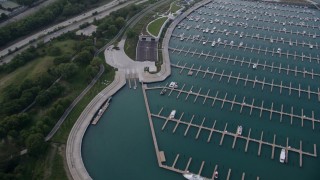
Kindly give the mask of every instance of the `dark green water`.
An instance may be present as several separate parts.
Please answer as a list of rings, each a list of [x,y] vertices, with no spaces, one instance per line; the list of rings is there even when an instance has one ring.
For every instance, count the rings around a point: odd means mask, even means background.
[[[225,135],[223,145],[219,146],[221,134],[213,133],[211,141],[207,143],[210,131],[202,130],[197,140],[198,128],[190,127],[188,133],[184,136],[187,126],[181,123],[173,134],[176,123],[169,121],[162,132],[165,120],[152,117],[158,142],[159,149],[164,151],[167,159],[165,164],[171,166],[177,154],[181,154],[175,167],[184,170],[189,158],[193,157],[189,168],[190,172],[198,172],[202,161],[206,161],[201,176],[211,177],[215,164],[219,166],[219,179],[225,179],[230,168],[232,170],[230,179],[241,179],[242,172],[246,173],[245,179],[254,179],[258,176],[262,179],[299,179],[316,180],[320,179],[320,159],[303,154],[303,166],[299,168],[299,154],[289,151],[287,164],[279,163],[280,148],[275,149],[274,159],[271,159],[272,148],[266,145],[262,146],[261,155],[257,156],[259,145],[253,142],[249,143],[248,152],[245,152],[246,140],[238,139],[232,150],[233,138]],[[98,125],[89,127],[83,141],[82,154],[85,166],[93,179],[183,179],[181,175],[159,168],[157,164],[141,88],[130,90],[126,87],[115,95],[109,108],[100,121]],[[151,113],[157,114],[163,107],[162,115],[167,117],[173,108],[177,110],[176,119],[184,112],[182,121],[190,122],[191,116],[195,116],[192,123],[200,125],[205,116],[204,126],[211,128],[216,119],[215,129],[223,130],[227,122],[227,131],[235,133],[238,125],[243,125],[243,136],[247,136],[251,128],[251,138],[259,139],[263,130],[263,141],[272,143],[274,134],[276,134],[276,144],[286,146],[286,138],[289,138],[289,146],[299,149],[301,140],[303,144],[303,151],[313,153],[313,144],[317,145],[317,154],[319,154],[320,142],[320,124],[316,122],[313,131],[311,121],[305,120],[302,128],[301,118],[293,118],[291,123],[290,117],[283,115],[281,123],[279,114],[273,113],[270,120],[270,112],[263,111],[260,118],[260,110],[253,109],[250,116],[250,108],[244,106],[240,114],[240,105],[234,105],[232,109],[230,103],[224,103],[222,109],[222,102],[216,101],[212,108],[213,100],[209,99],[204,103],[204,98],[199,96],[194,103],[195,95],[190,95],[186,100],[187,94],[183,93],[177,98],[178,92],[174,91],[161,97],[159,90],[147,90]],[[238,81],[225,77],[206,75],[202,72],[194,72],[193,76],[187,76],[188,71],[172,67],[172,74],[165,82],[152,84],[148,86],[164,85],[172,81],[178,82],[180,90],[184,84],[184,90],[189,91],[193,85],[193,91],[205,95],[210,90],[209,96],[215,96],[218,91],[218,98],[224,98],[227,92],[226,99],[231,100],[236,96],[235,101],[240,102],[246,97],[245,103],[251,104],[254,98],[254,105],[260,107],[263,100],[265,108],[270,109],[273,102],[273,110],[280,111],[283,104],[283,112],[290,113],[293,106],[293,114],[300,116],[303,108],[303,115],[311,117],[313,111],[316,119],[320,119],[318,95],[311,94],[309,99],[307,93],[301,93],[300,98],[298,91],[283,89],[280,94],[280,88],[265,85],[262,91],[261,83],[256,83],[254,87],[252,82]],[[190,30],[176,28],[172,34],[178,35],[182,33],[186,36],[199,34],[210,41],[219,39],[233,41],[236,45],[242,41],[245,45],[271,49],[280,47],[285,52],[303,54],[313,57],[319,56],[319,50],[315,48],[311,49],[307,46],[291,46],[287,43],[259,40],[248,37],[241,38],[237,35],[225,35],[225,33],[204,33],[193,28],[198,24],[203,28],[209,28],[226,29],[232,33],[236,31],[264,36],[315,44],[320,44],[319,37],[315,38],[304,35],[294,35],[251,28],[252,24],[279,29],[284,27],[288,30],[320,34],[319,29],[310,27],[302,27],[294,25],[283,25],[252,20],[247,21],[248,28],[225,24],[204,22],[200,20],[197,22],[184,19],[182,23],[193,26]],[[275,69],[259,67],[255,70],[247,64],[235,63],[208,57],[183,53],[179,53],[170,51],[170,59],[172,64],[184,65],[198,69],[214,71],[237,77],[239,73],[241,78],[255,79],[267,82],[287,86],[291,83],[292,87],[306,89],[310,86],[310,91],[318,92],[320,77],[302,74]],[[242,59],[246,62],[254,62],[281,67],[311,72],[320,74],[320,64],[314,60],[310,61],[305,59],[260,53],[253,51],[227,47],[220,45],[213,48],[209,42],[205,45],[196,41],[182,41],[178,38],[172,38],[169,47],[193,51],[208,53],[226,57]],[[213,9],[201,7],[202,12],[220,13],[218,17],[201,14],[201,17],[217,19],[230,22],[244,22],[244,20],[221,15],[228,14],[250,17],[256,16],[260,18],[297,23],[304,21],[310,25],[320,26],[320,21],[304,20],[298,19],[320,17],[319,11],[310,10],[315,14],[304,12],[301,8],[276,6],[278,9],[265,10],[259,7],[274,7],[276,5],[241,1],[229,1],[238,5],[212,3]],[[258,13],[265,11],[281,15],[269,17]],[[249,10],[254,13],[239,13],[243,9]],[[285,18],[284,15],[294,16],[299,15],[299,17]],[[198,12],[192,12],[191,16],[199,16]],[[227,8],[238,9],[234,12],[230,12]]]
[[[112,98],[112,102],[108,109],[99,122],[97,126],[91,126],[89,127],[83,140],[82,153],[84,163],[87,170],[93,179],[155,179],[159,180],[166,179],[179,179],[181,176],[172,172],[159,168],[156,158],[146,111],[142,93],[141,86],[140,86],[135,90],[131,90],[127,87],[125,87]]]

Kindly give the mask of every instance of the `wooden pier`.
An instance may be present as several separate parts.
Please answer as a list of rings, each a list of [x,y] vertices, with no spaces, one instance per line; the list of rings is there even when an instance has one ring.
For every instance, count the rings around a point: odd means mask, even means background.
[[[246,140],[245,152],[248,152],[248,147],[250,143],[257,143],[259,144],[259,148],[257,154],[259,157],[261,154],[261,145],[270,146],[272,149],[271,159],[275,158],[274,157],[274,152],[275,148],[283,149],[287,149],[286,150],[287,155],[290,152],[299,154],[300,158],[299,163],[300,161],[300,167],[302,167],[302,156],[304,155],[306,156],[317,157],[316,148],[316,144],[314,144],[314,152],[312,153],[304,151],[303,150],[302,145],[302,141],[300,141],[300,148],[298,149],[289,146],[289,138],[287,138],[287,142],[285,146],[277,144],[276,143],[276,135],[274,135],[274,138],[272,144],[271,142],[267,142],[263,140],[263,136],[264,132],[262,130],[261,134],[260,139],[255,139],[250,137],[251,129],[252,128],[249,128],[247,137],[243,136],[237,134],[237,132],[229,132],[227,129],[227,122],[224,128],[224,130],[219,130],[214,128],[214,124],[212,128],[204,126],[203,127],[203,123],[199,125],[192,123],[193,118],[194,120],[194,114],[189,122],[181,121],[182,120],[171,118],[173,119],[169,119],[169,121],[182,124],[187,125],[187,129],[184,134],[185,137],[187,133],[189,128],[192,127],[198,128],[198,132],[195,138],[196,139],[198,139],[199,133],[201,130],[205,130],[210,132],[207,142],[210,142],[211,137],[212,133],[213,132],[221,134],[221,137],[219,145],[221,146],[223,144],[224,138],[226,135],[234,138],[234,141],[232,147],[233,149],[234,147],[238,138]],[[152,117],[154,117],[168,121],[166,117],[158,113],[156,114],[151,114]],[[179,155],[178,154],[174,162],[178,159]],[[206,119],[204,118],[202,122]]]
[[[218,101],[231,104],[232,108],[235,104],[236,105],[240,106],[240,114],[242,111],[243,107],[255,109],[260,111],[260,118],[262,114],[262,112],[269,112],[270,114],[270,120],[274,114],[278,114],[281,116],[285,116],[290,117],[291,121],[291,124],[293,124],[293,118],[298,119],[303,119],[304,122],[306,120],[311,121],[312,125],[313,124],[312,128],[314,129],[314,124],[316,123],[320,124],[320,120],[314,118],[314,112],[311,118],[304,115],[300,115],[294,114],[293,109],[293,107],[291,107],[291,112],[286,112],[273,109],[273,104],[270,109],[263,106],[263,101],[261,107],[250,104],[245,103],[245,97],[244,97],[242,102],[239,102],[231,100],[220,98],[218,96],[218,91],[216,92],[216,96],[209,96],[205,94],[196,93],[191,90],[190,91],[186,91],[181,89],[173,89],[169,88],[173,91],[175,91],[179,94],[183,93],[187,94],[186,98],[184,99],[187,100],[188,99],[190,95],[197,96],[201,97],[208,100],[208,99],[212,100],[212,102],[211,106],[213,107],[215,103],[215,101]],[[154,89],[158,89],[167,88],[165,87],[147,87],[145,88],[149,90]],[[301,127],[303,127],[303,125],[301,122]],[[186,132],[189,129],[187,128]]]
[[[212,55],[208,52],[209,53],[201,53],[203,54],[197,53],[200,55],[198,56],[203,55],[211,58],[211,61],[226,61],[227,64],[229,62],[234,64],[239,62],[240,66],[247,65],[248,67],[252,67],[254,65],[252,64],[257,64],[257,67],[263,67],[263,70],[267,69],[266,68],[270,69],[270,72],[273,72],[273,70],[278,70],[278,72],[283,72],[287,75],[291,72],[295,74],[296,77],[298,73],[299,74],[302,75],[305,79],[306,75],[309,75],[313,80],[313,77],[320,77],[320,75],[319,73],[315,73],[313,68],[312,68],[308,71],[304,69],[298,70],[296,65],[294,68],[290,68],[290,65],[287,65],[287,67],[281,65],[281,62],[279,66],[275,66],[272,62],[270,66],[270,64],[267,64],[267,61],[264,61],[264,63],[256,63],[252,62],[242,59],[232,58],[221,55],[222,56],[216,55]],[[180,50],[180,49],[168,47],[170,48],[167,48],[173,52],[176,50]],[[312,60],[316,60],[318,62],[320,62],[320,61],[319,57],[317,57]],[[294,57],[299,57],[298,55],[294,55]],[[195,51],[193,54],[197,54]],[[288,57],[290,56],[289,54]],[[303,57],[302,55],[301,58]]]
[[[211,75],[211,78],[212,80],[215,75],[220,76],[219,82],[221,81],[222,77],[224,77],[230,79],[235,79],[237,84],[239,80],[243,81],[244,82],[244,86],[246,86],[247,82],[251,82],[253,85],[257,84],[261,84],[262,86],[261,85],[262,91],[265,85],[270,86],[270,91],[272,92],[274,87],[276,87],[280,89],[281,92],[283,88],[284,89],[288,89],[289,91],[289,95],[291,95],[291,91],[295,91],[298,92],[300,99],[301,93],[304,93],[308,95],[309,98],[311,94],[312,95],[319,97],[319,92],[310,90],[310,87],[307,88],[309,89],[302,89],[300,83],[298,88],[292,87],[290,81],[290,86],[286,86],[282,84],[282,82],[281,80],[281,84],[278,84],[274,83],[274,79],[269,83],[265,81],[265,79],[262,81],[256,79],[249,79],[249,75],[247,73],[246,78],[242,77],[240,77],[240,73],[239,72],[238,76],[226,75],[225,76],[224,71],[221,73],[216,73],[216,69],[215,71],[196,69],[200,72],[204,73],[209,76]],[[181,66],[177,64],[171,64],[172,67],[178,68],[182,69],[181,68],[188,70],[189,71],[195,70],[193,68],[184,66],[185,67],[181,67]]]

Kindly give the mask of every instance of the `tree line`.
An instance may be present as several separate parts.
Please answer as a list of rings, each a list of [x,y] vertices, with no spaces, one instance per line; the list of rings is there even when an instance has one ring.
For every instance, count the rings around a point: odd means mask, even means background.
[[[67,18],[78,14],[91,7],[102,0],[58,0],[48,6],[41,9],[34,14],[27,17],[23,19],[9,24],[5,26],[0,28],[0,47],[6,45],[10,42],[17,40],[17,39],[36,31],[54,22],[59,21],[65,20]],[[20,0],[24,2],[26,0]],[[6,18],[5,16],[0,18]],[[28,0],[31,1],[33,0]]]

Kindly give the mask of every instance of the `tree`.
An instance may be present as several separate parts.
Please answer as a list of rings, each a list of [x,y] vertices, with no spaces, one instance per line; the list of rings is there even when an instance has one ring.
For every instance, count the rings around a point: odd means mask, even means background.
[[[137,36],[137,33],[132,29],[128,29],[128,32],[127,30],[126,34],[128,38],[133,38]]]
[[[87,66],[86,69],[87,75],[88,73],[90,77],[94,77],[98,71],[97,68],[96,68],[91,65]]]
[[[39,105],[43,106],[47,105],[50,101],[51,100],[48,92],[47,91],[43,91],[39,93],[35,100],[36,100],[36,101]]]
[[[79,64],[82,65],[88,65],[92,59],[93,57],[93,56],[89,51],[85,50],[81,51],[75,59],[74,61]]]
[[[61,64],[58,66],[58,70],[60,74],[63,77],[61,78],[68,79],[77,72],[78,68],[76,64],[72,63],[63,63],[65,64]]]
[[[102,65],[102,61],[101,58],[97,57],[94,57],[90,63],[91,66],[96,67],[98,67],[101,63]]]
[[[121,29],[125,24],[126,23],[124,18],[122,17],[117,17],[115,21],[115,24],[118,29]]]
[[[116,35],[117,31],[118,33],[118,28],[114,25],[110,25],[112,26],[109,26],[107,33],[108,31],[108,35],[109,37],[112,36]]]
[[[61,55],[61,49],[59,47],[53,46],[55,47],[51,47],[49,50],[48,54],[51,56],[57,56]]]
[[[43,153],[46,147],[44,140],[44,136],[40,133],[35,133],[37,134],[33,134],[29,135],[26,141],[26,146],[31,157],[32,156],[37,157]]]
[[[55,65],[58,65],[62,63],[66,63],[70,62],[71,56],[69,55],[64,55],[56,57],[53,61]]]

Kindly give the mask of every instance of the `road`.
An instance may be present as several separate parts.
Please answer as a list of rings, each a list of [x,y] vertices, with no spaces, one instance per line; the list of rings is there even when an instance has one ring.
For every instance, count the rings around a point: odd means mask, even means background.
[[[141,11],[128,20],[126,24],[112,40],[107,44],[98,50],[95,55],[99,54],[100,53],[106,49],[106,48],[112,44],[126,31],[128,27],[131,28],[139,21],[140,21],[141,18],[145,16],[145,14],[150,12],[167,2],[170,0],[165,0],[163,1],[159,1],[156,3],[150,5],[146,8]],[[122,37],[124,38],[127,36],[125,35]],[[144,0],[140,2],[144,2],[146,0]]]
[[[0,57],[3,57],[0,62],[0,65],[4,63],[6,63],[10,62],[12,58],[13,58],[15,53],[6,57],[4,57],[8,54],[9,50],[13,50],[17,48],[27,47],[28,46],[30,41],[35,40],[43,39],[45,43],[56,37],[73,30],[78,29],[81,24],[87,23],[91,23],[96,19],[101,19],[108,15],[112,12],[122,8],[128,5],[137,1],[138,0],[131,0],[125,3],[121,4],[116,0],[113,1],[105,5],[98,8],[92,10],[76,17],[70,19],[53,26],[46,29],[42,31],[32,35],[0,51]],[[97,15],[93,16],[91,14],[95,12],[99,13]],[[31,44],[36,46],[36,43]],[[59,29],[61,30],[56,30]]]
[[[103,67],[101,64],[99,73],[96,76],[92,81],[85,89],[72,103],[67,109],[59,120],[49,134],[45,137],[45,141],[46,141],[50,140],[60,127],[61,125],[72,110],[83,97],[91,88],[96,82],[100,77],[104,71],[104,65]],[[110,46],[114,41],[120,37],[127,27],[131,25],[132,26],[136,23],[147,13],[165,3],[167,1],[161,1],[157,3],[150,6],[136,15],[131,18],[128,22],[125,27],[123,27],[115,37],[105,46],[99,49],[98,53],[99,52],[103,51],[106,47]]]
[[[9,18],[9,19],[5,21],[0,24],[0,28],[8,24],[19,20],[25,18],[25,17],[30,15],[34,13],[42,8],[47,6],[57,0],[47,0],[38,5],[30,8],[28,8],[23,12],[14,16]]]

